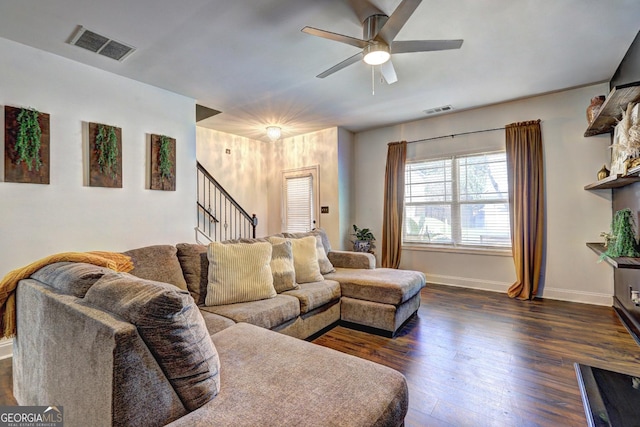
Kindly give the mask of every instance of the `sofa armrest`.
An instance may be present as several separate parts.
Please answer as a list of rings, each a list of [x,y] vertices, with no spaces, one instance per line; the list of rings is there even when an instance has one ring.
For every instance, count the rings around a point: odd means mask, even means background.
[[[369,269],[376,269],[376,259],[373,254],[364,252],[342,251],[337,251],[333,250],[328,253],[328,257],[333,266],[339,268]]]

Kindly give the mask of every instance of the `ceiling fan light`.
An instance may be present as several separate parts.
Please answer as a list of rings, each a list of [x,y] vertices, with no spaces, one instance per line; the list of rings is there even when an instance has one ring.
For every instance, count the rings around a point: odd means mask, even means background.
[[[277,126],[269,126],[267,127],[266,128],[266,132],[268,137],[271,142],[274,142],[281,138],[281,128]]]
[[[364,62],[370,65],[379,65],[383,64],[389,60],[391,55],[390,54],[388,46],[384,44],[379,43],[367,46],[364,50]]]

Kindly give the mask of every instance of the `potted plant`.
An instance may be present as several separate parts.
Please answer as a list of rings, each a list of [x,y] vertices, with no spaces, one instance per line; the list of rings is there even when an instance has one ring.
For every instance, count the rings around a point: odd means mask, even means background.
[[[355,240],[353,241],[354,247],[354,251],[359,252],[368,252],[372,250],[376,246],[372,243],[376,240],[370,229],[366,228],[358,228],[354,223],[353,227],[354,231],[353,235],[355,236]]]

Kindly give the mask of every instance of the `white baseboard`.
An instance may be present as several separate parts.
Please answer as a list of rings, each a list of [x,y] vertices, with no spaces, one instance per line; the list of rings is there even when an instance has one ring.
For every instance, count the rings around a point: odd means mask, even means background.
[[[605,306],[612,306],[613,302],[612,295],[583,291],[570,290],[546,287],[542,289],[542,294],[537,296],[542,298],[582,303]],[[426,274],[427,282],[437,284],[475,289],[495,292],[506,293],[511,283],[493,281],[481,280],[470,278],[430,274]]]
[[[426,281],[430,283],[468,288],[482,290],[505,293],[511,284],[509,283],[500,282],[453,276],[426,274]]]
[[[10,337],[9,339],[5,339],[0,341],[0,359],[5,359],[11,357],[12,357],[13,340]]]
[[[584,291],[579,291],[562,289],[552,288],[544,288],[541,297],[549,299],[591,304],[611,307],[613,304],[613,297],[610,295]]]

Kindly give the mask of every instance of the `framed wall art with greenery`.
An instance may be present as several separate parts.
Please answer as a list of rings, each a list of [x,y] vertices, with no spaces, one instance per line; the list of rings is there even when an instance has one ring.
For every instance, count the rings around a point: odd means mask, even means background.
[[[50,130],[50,114],[40,112],[34,109],[5,106],[5,127],[4,182],[49,184]]]
[[[150,134],[150,170],[151,174],[150,181],[150,189],[155,190],[176,191],[176,140],[165,135]]]
[[[94,123],[89,123],[88,127],[89,151],[89,186],[99,187],[122,188],[122,132],[121,128],[104,124]]]

